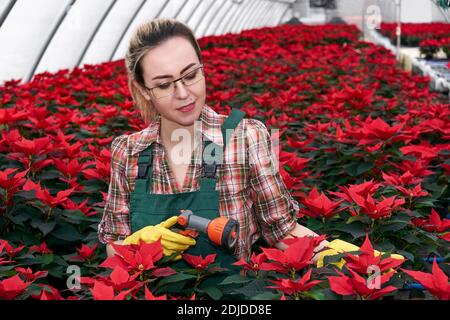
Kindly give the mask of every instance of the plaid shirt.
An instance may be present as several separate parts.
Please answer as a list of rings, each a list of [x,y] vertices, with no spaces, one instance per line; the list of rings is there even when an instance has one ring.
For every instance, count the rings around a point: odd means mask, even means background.
[[[220,196],[220,215],[233,218],[239,222],[240,226],[238,241],[235,254],[237,258],[248,258],[251,254],[251,246],[262,236],[268,245],[272,246],[285,237],[296,225],[296,215],[299,210],[298,202],[292,198],[275,166],[272,156],[270,134],[262,122],[255,119],[243,119],[236,128],[228,143],[223,156],[223,164],[218,167],[216,188]],[[160,118],[156,118],[146,129],[131,134],[116,137],[111,143],[111,178],[102,220],[99,225],[99,240],[103,243],[124,239],[131,233],[129,203],[138,169],[137,162],[139,153],[154,142],[152,192],[156,194],[168,194],[198,191],[201,174],[201,144],[197,144],[187,171],[187,176],[181,191],[170,170],[159,134]],[[206,104],[202,110],[196,131],[219,146],[223,146],[221,126],[227,116],[218,114]]]

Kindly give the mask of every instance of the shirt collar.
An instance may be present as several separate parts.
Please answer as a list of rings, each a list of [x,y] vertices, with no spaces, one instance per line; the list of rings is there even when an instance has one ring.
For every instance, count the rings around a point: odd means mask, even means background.
[[[224,121],[224,117],[215,112],[213,109],[205,104],[200,115],[200,125],[196,128],[202,132],[203,140],[207,139],[220,146],[223,147],[223,140],[221,126]],[[131,155],[134,155],[142,151],[154,142],[160,142],[160,128],[161,120],[158,115],[155,120],[150,123],[148,127],[143,130],[130,135],[131,139],[128,141],[136,141],[132,147]],[[133,135],[137,135],[136,139],[133,139]]]

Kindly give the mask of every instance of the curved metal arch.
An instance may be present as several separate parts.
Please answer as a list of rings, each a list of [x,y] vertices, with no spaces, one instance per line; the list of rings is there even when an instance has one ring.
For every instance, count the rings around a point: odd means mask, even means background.
[[[252,2],[245,11],[240,18],[236,23],[236,25],[234,29],[234,31],[238,33],[242,30],[243,24],[251,11],[255,8],[255,5],[257,5],[259,1],[257,0],[256,0]]]
[[[269,27],[274,25],[274,21],[278,16],[279,13],[283,10],[284,10],[285,5],[278,3],[275,6],[275,8],[273,8],[272,13],[268,18],[266,22],[266,25],[269,26]]]
[[[10,0],[8,4],[6,5],[4,10],[1,12],[0,17],[0,27],[1,27],[3,23],[6,19],[10,12],[13,8],[17,1],[18,0]]]
[[[229,32],[235,33],[234,29],[235,31],[236,24],[244,13],[252,3],[252,0],[248,0],[244,2],[241,8],[241,10],[233,19],[229,29],[231,31]]]
[[[215,31],[221,23],[229,11],[233,4],[228,0],[224,0],[224,5],[219,11],[216,15],[216,19],[217,23],[214,24],[212,23],[208,26],[205,34],[208,35],[215,35]]]
[[[60,26],[66,17],[68,13],[68,8],[69,8],[77,1],[75,0],[71,0],[63,14],[60,16],[52,31],[44,42],[43,46],[42,46],[40,51],[35,60],[32,64],[29,70],[23,79],[27,82],[31,80],[35,73],[46,51]]]
[[[212,24],[213,19],[215,18],[217,19],[218,14],[224,7],[227,2],[227,0],[222,0],[221,3],[214,12],[209,19],[203,33],[199,36],[205,36],[209,34],[207,33],[209,29]]]
[[[242,2],[238,2],[240,3],[235,3],[236,8],[233,13],[228,20],[225,25],[223,29],[223,31],[227,32],[231,32],[230,23],[235,20],[237,15],[235,15],[237,10],[239,10],[239,8],[242,8]],[[223,33],[222,31],[221,33]]]
[[[261,3],[261,1],[257,1],[253,7],[251,9],[246,17],[246,19],[244,20],[242,25],[240,31],[245,30],[247,29],[254,16],[255,12],[258,10],[259,6]]]
[[[244,30],[250,29],[252,26],[252,21],[254,21],[255,14],[260,11],[260,10],[264,3],[263,1],[258,1],[255,3],[255,7],[253,7],[250,11],[248,16],[245,21],[244,21],[242,26],[241,31]]]
[[[129,22],[125,28],[124,29],[121,36],[119,38],[115,47],[112,52],[110,56],[109,61],[112,61],[124,38],[132,24],[132,23],[139,13],[145,4],[147,0],[142,0],[142,3],[138,6]]]
[[[267,25],[268,18],[270,18],[272,8],[274,7],[276,3],[272,2],[270,2],[270,4],[264,16],[261,20],[262,22],[262,26],[264,27],[268,26]]]
[[[238,33],[239,27],[240,27],[244,17],[246,16],[249,11],[254,5],[258,0],[248,0],[248,2],[245,8],[243,8],[241,13],[240,14],[236,19],[233,25],[232,26],[231,31],[234,33]]]
[[[223,20],[220,24],[219,23],[214,31],[214,34],[218,33],[221,34],[226,33],[226,27],[228,23],[237,9],[239,8],[240,4],[239,4],[232,2],[232,6],[230,10],[228,11]]]
[[[113,0],[110,5],[105,12],[102,17],[94,31],[92,33],[88,41],[80,55],[80,56],[76,64],[76,66],[80,66],[80,65],[83,60],[88,49],[100,28],[104,22],[114,6],[116,5],[117,1],[118,0]]]
[[[260,25],[259,22],[261,18],[261,14],[265,12],[265,10],[269,7],[269,3],[266,1],[265,1],[261,3],[261,7],[258,10],[257,14],[255,14],[255,17],[254,17],[252,29],[257,28],[259,28]]]
[[[166,0],[166,1],[161,7],[158,12],[154,17],[153,19],[157,19],[161,14],[167,6],[170,1],[171,0]]]
[[[271,15],[268,18],[266,25],[269,26],[269,27],[274,25],[275,23],[274,21],[277,19],[279,14],[283,9],[281,5],[277,5],[272,11]]]
[[[185,23],[188,24],[190,20],[200,5],[203,1],[204,0],[199,0],[197,4],[196,4],[194,8],[191,12],[191,13],[186,20]]]
[[[210,10],[214,7],[214,2],[215,4],[217,0],[211,0],[209,5],[207,9],[203,12],[202,16],[197,23],[193,30],[196,33],[201,24],[207,16]]]
[[[188,1],[189,0],[185,0],[183,4],[180,7],[174,16],[174,19],[177,19],[179,15],[186,5]]]
[[[246,26],[246,29],[252,29],[256,26],[256,22],[261,13],[267,5],[267,2],[265,1],[261,1],[257,4],[259,4],[259,6],[252,15],[252,18],[251,18]]]
[[[237,22],[241,19],[242,16],[250,5],[252,4],[251,0],[246,0],[241,6],[240,10],[239,11],[233,18],[234,19],[230,21],[230,26],[229,28],[230,32],[235,33],[236,26]]]
[[[258,22],[256,24],[258,28],[264,27],[264,19],[267,15],[267,12],[272,5],[269,1],[264,1],[266,2],[265,5],[264,9],[259,15],[259,16],[256,21]]]
[[[292,7],[290,6],[288,6],[280,16],[281,17],[277,20],[277,24],[275,25],[280,25],[280,24],[283,20],[283,19],[287,13],[291,10],[292,10]]]
[[[439,8],[437,9],[439,9],[441,13],[444,17],[446,19],[447,23],[450,23],[450,11],[448,12],[443,8],[439,5],[438,4],[436,0],[431,0],[432,4],[437,7]]]

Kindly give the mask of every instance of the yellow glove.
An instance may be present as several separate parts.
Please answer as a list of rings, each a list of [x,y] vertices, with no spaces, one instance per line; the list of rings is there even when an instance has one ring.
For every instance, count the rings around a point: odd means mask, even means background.
[[[317,261],[317,267],[324,267],[324,257],[329,256],[335,255],[346,252],[358,251],[360,248],[357,246],[339,239],[337,239],[330,242],[327,246],[329,249],[320,252]],[[332,263],[339,267],[340,270],[345,263],[345,259],[342,259],[338,262]],[[397,259],[404,260],[404,256],[397,254],[391,254],[391,258]],[[375,255],[383,254],[378,251],[374,250]]]
[[[163,252],[165,256],[169,256],[175,253],[180,253],[173,260],[177,260],[181,259],[181,253],[190,247],[195,245],[196,241],[192,238],[179,234],[168,229],[177,223],[177,216],[174,216],[154,226],[147,226],[135,232],[129,236],[123,241],[123,245],[138,244],[141,240],[147,243],[152,243],[160,239],[163,247]]]

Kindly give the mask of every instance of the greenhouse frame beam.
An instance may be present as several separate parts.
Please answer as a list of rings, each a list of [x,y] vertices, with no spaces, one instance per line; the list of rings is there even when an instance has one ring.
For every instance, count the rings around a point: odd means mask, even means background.
[[[76,64],[76,66],[80,66],[80,65],[84,58],[86,53],[90,46],[97,33],[109,14],[114,6],[116,5],[117,1],[118,0],[113,0],[103,15],[101,19],[92,33],[82,52],[81,53],[79,58]]]
[[[10,0],[8,4],[6,5],[4,10],[0,15],[0,27],[1,27],[3,23],[6,19],[9,14],[13,8],[17,1],[18,0]]]
[[[211,9],[214,5],[214,3],[218,0],[212,0],[209,5],[207,9],[203,12],[202,16],[199,20],[196,25],[193,29],[194,33],[197,31],[201,24],[204,20],[205,18],[208,14]]]
[[[256,9],[246,27],[248,29],[252,29],[256,27],[259,16],[260,18],[260,13],[264,11],[264,10],[267,6],[267,2],[266,1],[258,3],[260,6]]]
[[[202,35],[199,36],[204,36],[208,34],[209,27],[212,23],[213,19],[218,16],[218,14],[224,7],[227,2],[227,0],[223,0],[214,13],[215,14],[212,14]]]
[[[252,4],[254,0],[248,0],[244,2],[243,3],[240,13],[239,11],[239,13],[234,19],[230,27],[230,32],[236,33],[235,32],[235,30],[237,25],[241,18],[251,5]]]
[[[226,17],[228,13],[233,6],[233,4],[232,2],[228,0],[224,0],[224,5],[217,15],[217,23],[213,26],[211,23],[208,27],[205,34],[215,35],[215,33],[214,33],[221,24],[224,18],[225,17]]]
[[[186,5],[188,1],[189,0],[185,0],[183,4],[180,7],[174,16],[174,19],[178,19],[177,18]]]
[[[191,13],[187,18],[185,22],[187,24],[189,24],[190,18],[191,20],[193,16],[196,11],[200,5],[203,1],[204,0],[199,0],[197,4],[196,4],[194,8],[191,12]]]
[[[54,26],[54,27],[45,41],[44,41],[39,53],[30,68],[26,75],[22,78],[27,82],[30,81],[34,75],[46,51],[60,26],[68,14],[69,10],[68,9],[77,1],[75,0],[71,0],[63,14],[61,15]]]
[[[214,33],[215,35],[220,28],[219,34],[220,33],[221,34],[226,33],[226,28],[229,22],[232,18],[232,16],[236,11],[239,7],[241,5],[232,1],[232,3],[233,7],[228,11],[223,20],[217,27],[214,31]]]
[[[112,61],[116,53],[120,46],[120,45],[124,38],[127,33],[128,30],[131,26],[134,20],[138,15],[139,13],[146,3],[147,0],[142,0],[142,2],[137,8],[134,13],[132,17],[125,28],[124,29],[121,36],[119,38],[115,47],[110,56],[109,61]]]
[[[238,33],[242,31],[243,29],[244,23],[249,16],[249,15],[255,7],[255,5],[258,5],[259,0],[255,0],[251,5],[249,5],[247,9],[240,19],[239,22],[235,28],[234,27],[234,31]]]

